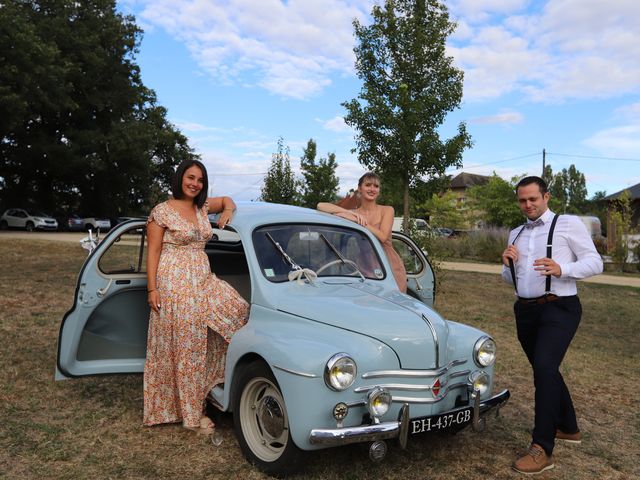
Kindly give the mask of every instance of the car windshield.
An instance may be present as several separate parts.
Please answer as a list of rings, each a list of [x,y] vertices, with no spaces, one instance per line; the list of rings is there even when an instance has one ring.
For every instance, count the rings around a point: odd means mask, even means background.
[[[385,272],[377,253],[370,239],[365,233],[347,228],[324,225],[277,225],[260,228],[253,232],[253,243],[263,275],[272,282],[288,281],[288,273],[298,267],[312,269],[319,277],[334,276],[347,276],[357,278],[381,279],[385,277]]]
[[[39,211],[29,211],[28,214],[33,217],[49,217],[49,215],[43,212]]]

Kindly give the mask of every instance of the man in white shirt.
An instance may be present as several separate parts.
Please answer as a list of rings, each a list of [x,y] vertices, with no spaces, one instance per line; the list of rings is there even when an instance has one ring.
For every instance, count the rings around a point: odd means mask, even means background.
[[[540,177],[524,177],[515,188],[521,211],[528,219],[526,224],[511,231],[508,246],[502,254],[504,279],[515,286],[517,299],[514,305],[518,338],[534,372],[535,396],[535,424],[529,451],[514,462],[513,468],[520,473],[536,474],[554,467],[552,454],[555,439],[580,444],[581,436],[569,391],[558,369],[580,322],[582,308],[577,295],[576,281],[602,272],[602,261],[585,226],[577,217],[569,215],[557,216],[548,209],[549,194],[546,183]]]

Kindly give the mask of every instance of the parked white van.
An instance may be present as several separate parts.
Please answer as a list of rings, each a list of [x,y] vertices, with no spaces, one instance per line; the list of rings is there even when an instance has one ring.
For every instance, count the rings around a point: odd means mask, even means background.
[[[410,217],[409,222],[413,224],[418,231],[423,231],[430,230],[429,224],[423,219],[417,218],[415,219]],[[402,232],[403,230],[402,225],[403,227],[403,217],[394,217],[393,225],[391,230]]]
[[[601,222],[599,218],[595,216],[577,216],[583,223],[587,229],[590,234],[592,239],[600,238],[603,236],[602,231]]]

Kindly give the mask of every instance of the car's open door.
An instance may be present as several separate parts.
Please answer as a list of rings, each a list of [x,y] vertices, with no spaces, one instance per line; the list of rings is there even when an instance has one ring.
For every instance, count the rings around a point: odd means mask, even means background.
[[[142,372],[144,367],[149,310],[147,302],[146,253],[146,231],[144,220],[132,220],[121,224],[112,230],[89,256],[79,274],[73,306],[64,316],[59,334],[56,373],[56,380],[87,375]]]
[[[407,293],[412,296],[418,299],[427,305],[433,307],[435,296],[435,278],[433,269],[427,257],[411,238],[404,234],[393,230],[392,235],[394,249],[398,252],[404,263],[407,274]]]

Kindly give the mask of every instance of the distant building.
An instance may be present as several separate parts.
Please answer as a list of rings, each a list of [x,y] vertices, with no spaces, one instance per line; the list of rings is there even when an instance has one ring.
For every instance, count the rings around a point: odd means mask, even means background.
[[[459,210],[465,211],[466,216],[465,227],[467,229],[477,229],[484,228],[484,222],[480,220],[478,221],[472,221],[471,218],[478,218],[481,212],[469,210],[467,203],[467,194],[469,188],[487,184],[490,180],[491,177],[487,176],[462,172],[456,176],[451,180],[450,187],[451,191],[453,191],[456,197],[456,205]]]
[[[456,199],[458,207],[462,207],[466,204],[467,198],[467,190],[472,187],[480,185],[484,185],[488,183],[491,177],[487,176],[463,172],[455,176],[451,181],[450,188],[456,195]]]
[[[615,244],[615,226],[612,221],[611,214],[612,202],[621,196],[621,195],[625,190],[629,190],[631,205],[633,211],[632,218],[632,227],[637,228],[640,224],[640,183],[637,184],[610,195],[606,196],[603,200],[607,202],[609,206],[607,212],[607,247],[610,248]]]

